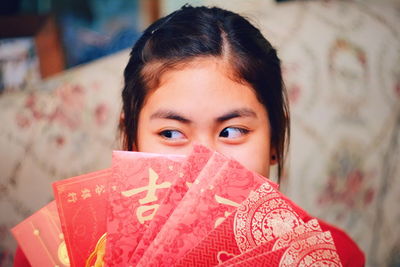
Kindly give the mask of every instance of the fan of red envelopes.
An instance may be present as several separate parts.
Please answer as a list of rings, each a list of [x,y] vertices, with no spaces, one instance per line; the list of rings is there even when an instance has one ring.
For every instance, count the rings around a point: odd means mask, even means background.
[[[59,181],[53,184],[55,200],[12,229],[13,233],[32,266],[127,266],[261,266],[314,266],[319,265],[342,266],[330,232],[323,232],[317,219],[312,219],[307,213],[278,191],[278,185],[262,176],[248,170],[234,160],[201,146],[196,146],[189,157],[135,152],[113,151],[112,168]]]

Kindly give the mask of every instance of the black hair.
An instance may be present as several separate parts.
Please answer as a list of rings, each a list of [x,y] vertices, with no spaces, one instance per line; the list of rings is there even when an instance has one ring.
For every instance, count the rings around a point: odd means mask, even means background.
[[[125,85],[122,93],[123,103],[123,114],[120,125],[125,150],[134,150],[137,134],[138,118],[147,94],[157,83],[163,72],[200,57],[217,57],[227,60],[233,71],[234,78],[252,87],[258,99],[265,107],[269,118],[271,133],[271,145],[276,153],[275,157],[278,163],[278,180],[281,175],[286,150],[289,139],[290,128],[289,113],[286,92],[282,79],[280,61],[275,50],[256,27],[243,17],[235,13],[216,7],[193,7],[185,5],[180,9],[163,18],[159,19],[147,28],[132,49],[129,61],[124,72]]]

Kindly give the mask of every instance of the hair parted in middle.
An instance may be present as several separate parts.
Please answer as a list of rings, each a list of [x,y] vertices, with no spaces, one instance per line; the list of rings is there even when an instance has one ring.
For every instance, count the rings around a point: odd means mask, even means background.
[[[259,100],[264,106],[267,112],[270,123],[271,135],[271,146],[275,151],[278,164],[278,180],[281,175],[285,153],[289,140],[290,128],[289,113],[286,92],[282,79],[280,61],[275,50],[256,27],[243,17],[235,13],[216,7],[193,7],[186,5],[180,9],[158,20],[148,27],[132,49],[129,61],[124,72],[124,86],[122,94],[123,102],[123,114],[120,124],[120,129],[123,141],[123,148],[130,151],[134,150],[137,136],[138,119],[148,93],[157,87],[163,73],[172,69],[179,69],[201,57],[215,57],[225,61],[231,72],[231,78],[238,82],[250,85]]]

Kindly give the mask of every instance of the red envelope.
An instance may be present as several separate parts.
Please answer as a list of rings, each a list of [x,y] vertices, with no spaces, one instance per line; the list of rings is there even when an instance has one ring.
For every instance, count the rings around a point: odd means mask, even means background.
[[[173,266],[181,267],[179,266],[214,266],[226,261],[240,254],[241,253],[236,244],[236,241],[233,234],[234,223],[234,219],[235,213],[232,213],[228,218],[221,223],[218,227],[211,231],[209,235],[200,242],[195,248],[191,250]]]
[[[135,152],[118,151],[114,151],[112,161],[112,178],[109,183],[109,191],[107,221],[107,237],[105,261],[107,266],[121,266],[121,264],[128,262],[136,248],[143,234],[156,212],[171,185],[183,175],[182,170],[182,163],[185,157],[177,155],[165,155]]]
[[[55,182],[53,184],[53,188],[62,227],[69,256],[71,266],[84,266],[92,254],[93,261],[96,260],[94,251],[97,244],[101,245],[102,241],[101,237],[105,234],[106,229],[107,182],[111,174],[111,169],[106,169],[100,171],[87,174]],[[104,246],[98,255],[101,259],[101,252],[104,250]]]
[[[208,149],[202,146],[195,146],[193,151],[189,156],[187,160],[183,165],[184,174],[182,178],[176,180],[169,189],[158,210],[143,236],[129,262],[129,264],[134,265],[138,262],[143,255],[145,251],[154,239],[175,208],[182,199],[189,187],[199,175],[207,174],[208,175],[214,175],[227,159],[218,153],[214,153]]]
[[[194,247],[204,238],[220,223],[246,199],[250,191],[259,187],[267,179],[246,169],[237,162],[233,160],[229,160],[221,169],[215,177],[206,176],[201,180],[196,180],[172,214],[143,256],[138,265],[139,266],[151,266],[172,265],[181,257]]]
[[[250,267],[259,266],[278,266],[282,267],[311,266],[335,266],[339,267],[342,266],[338,255],[336,249],[331,233],[327,231],[293,243],[288,247],[283,248],[255,256],[233,265],[227,265],[230,266],[246,266]]]
[[[28,260],[33,267],[37,266],[44,267],[65,266],[69,266],[69,259],[63,235],[55,201],[53,201],[11,229],[11,231]]]
[[[219,264],[245,251],[253,248],[268,241],[274,240],[286,232],[290,232],[300,226],[303,222],[299,216],[293,209],[289,203],[283,199],[283,195],[275,189],[275,185],[268,181],[250,195],[240,206],[236,212],[215,229],[195,248],[183,257],[176,266],[190,266],[197,264],[208,266]]]
[[[218,266],[229,266],[238,264],[240,262],[267,252],[273,251],[288,247],[291,244],[300,240],[306,239],[314,235],[322,234],[322,230],[317,219],[312,219],[306,223],[298,226],[291,231],[284,234],[270,241],[264,243],[242,254],[235,256],[228,260],[222,263],[222,259],[218,259],[221,264]]]
[[[207,147],[200,145],[195,145],[190,155],[188,156],[187,161],[183,164],[182,168],[185,175],[192,177],[187,179],[189,180],[194,180],[196,178],[206,165],[213,154],[214,152],[207,148]]]

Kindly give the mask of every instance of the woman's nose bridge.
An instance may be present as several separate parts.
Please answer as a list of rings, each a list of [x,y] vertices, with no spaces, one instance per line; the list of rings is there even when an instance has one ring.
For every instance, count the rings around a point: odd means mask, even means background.
[[[215,139],[211,136],[206,134],[204,134],[196,136],[194,140],[193,139],[193,143],[200,145],[206,146],[208,148],[214,150],[216,150],[216,143]]]

